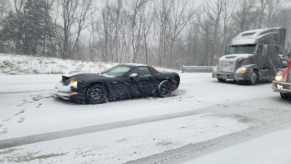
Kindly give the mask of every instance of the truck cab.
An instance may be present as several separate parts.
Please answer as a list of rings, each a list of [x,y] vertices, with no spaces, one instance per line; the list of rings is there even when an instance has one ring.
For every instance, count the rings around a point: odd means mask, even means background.
[[[279,92],[281,96],[283,99],[287,99],[291,98],[291,57],[288,62],[288,67],[283,69],[278,72],[276,76],[274,81],[273,82],[273,89],[275,92]]]
[[[216,68],[213,72],[213,78],[216,78],[218,81],[223,82],[231,80],[239,83],[244,82],[254,85],[258,82],[261,81],[271,82],[278,70],[284,67],[283,61],[281,56],[285,56],[284,48],[286,35],[286,29],[282,28],[271,28],[267,29],[260,29],[243,32],[241,33],[233,39],[230,45],[226,47],[225,54],[219,59],[218,64]]]

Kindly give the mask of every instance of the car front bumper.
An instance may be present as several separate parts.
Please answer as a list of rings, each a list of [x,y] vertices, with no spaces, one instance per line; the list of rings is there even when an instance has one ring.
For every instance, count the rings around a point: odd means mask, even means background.
[[[274,91],[276,92],[291,94],[291,83],[285,82],[283,82],[273,81],[272,86]]]
[[[245,81],[250,80],[249,75],[248,73],[244,74],[233,73],[225,72],[213,72],[213,73],[212,77],[214,78],[226,80],[239,81]]]
[[[66,85],[68,86],[61,84],[63,83],[60,83],[56,85],[55,90],[55,94],[54,94],[56,98],[60,98],[60,99],[69,101],[73,99],[75,97],[79,95],[79,93],[78,92],[74,92],[71,87],[72,86]]]

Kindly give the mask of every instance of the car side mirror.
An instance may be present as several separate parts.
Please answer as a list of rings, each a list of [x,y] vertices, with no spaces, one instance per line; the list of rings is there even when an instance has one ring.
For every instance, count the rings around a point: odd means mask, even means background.
[[[139,76],[138,73],[133,73],[128,76],[132,79],[138,78],[137,77]]]

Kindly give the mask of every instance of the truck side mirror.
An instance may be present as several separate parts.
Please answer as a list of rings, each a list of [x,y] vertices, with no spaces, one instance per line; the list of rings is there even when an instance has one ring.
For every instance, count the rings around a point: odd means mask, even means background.
[[[283,60],[282,63],[284,68],[288,67],[288,60]]]

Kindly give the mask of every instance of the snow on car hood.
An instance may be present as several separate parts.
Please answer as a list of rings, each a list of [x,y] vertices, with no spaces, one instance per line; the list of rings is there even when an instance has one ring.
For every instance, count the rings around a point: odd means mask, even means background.
[[[97,81],[101,80],[101,81],[106,79],[109,78],[101,75],[102,74],[92,73],[84,73],[82,74],[78,74],[71,76],[67,77],[67,80],[75,80],[85,82]]]

